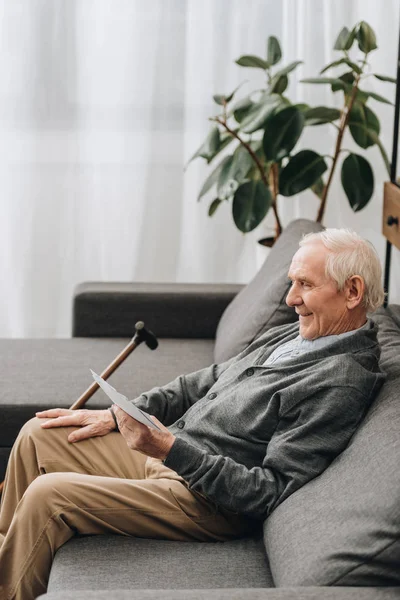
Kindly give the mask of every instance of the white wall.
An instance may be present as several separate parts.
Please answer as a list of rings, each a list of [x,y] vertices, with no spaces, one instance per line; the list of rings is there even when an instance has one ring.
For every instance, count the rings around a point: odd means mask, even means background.
[[[206,135],[209,116],[215,112],[211,94],[229,92],[244,79],[250,80],[242,93],[260,81],[261,74],[239,68],[233,61],[242,54],[264,54],[267,36],[275,35],[282,41],[285,63],[300,58],[306,63],[296,71],[287,94],[293,99],[332,106],[335,101],[327,89],[297,83],[304,76],[315,76],[321,67],[335,57],[331,47],[340,28],[364,19],[375,28],[380,49],[371,55],[371,69],[395,76],[398,37],[399,7],[395,0],[362,0],[150,0],[0,0],[0,281],[0,337],[49,337],[70,335],[73,286],[84,280],[248,282],[268,252],[255,243],[267,231],[263,226],[245,237],[235,229],[227,206],[221,207],[212,219],[207,218],[208,198],[197,204],[196,197],[208,170],[201,160],[194,161],[184,173],[184,165]],[[381,234],[382,186],[387,177],[378,151],[374,148],[367,153],[374,166],[376,187],[373,199],[363,213],[352,214],[336,175],[324,223],[328,226],[353,228],[373,242],[384,261],[385,240]],[[307,192],[296,198],[281,198],[280,209],[284,224],[298,216],[316,217],[317,203]],[[310,129],[304,142],[323,152],[332,152],[335,131],[326,127]],[[389,152],[392,144],[392,107],[372,102],[381,120],[383,141]],[[393,250],[391,302],[400,302],[399,251]],[[371,78],[368,88],[394,99],[394,86]],[[343,146],[355,147],[349,137]]]

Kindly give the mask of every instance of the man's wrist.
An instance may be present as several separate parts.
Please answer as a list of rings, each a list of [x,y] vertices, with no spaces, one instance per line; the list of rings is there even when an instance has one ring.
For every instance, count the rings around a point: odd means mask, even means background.
[[[108,408],[112,416],[114,423],[115,427],[113,428],[118,432],[119,432],[119,428],[117,419],[113,409],[113,406],[109,407]]]
[[[165,452],[162,457],[161,460],[164,461],[166,460],[169,454],[171,449],[173,446],[175,442],[176,438],[172,433],[166,444],[166,447]]]

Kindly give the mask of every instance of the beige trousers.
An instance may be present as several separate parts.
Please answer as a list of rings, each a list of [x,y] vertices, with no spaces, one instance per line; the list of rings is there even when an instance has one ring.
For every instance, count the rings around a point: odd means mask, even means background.
[[[66,440],[73,428],[41,429],[39,419],[32,419],[22,429],[12,449],[6,476],[0,514],[0,600],[30,600],[45,592],[53,558],[56,550],[74,535],[114,534],[150,538],[187,541],[223,541],[244,535],[251,530],[251,524],[245,518],[223,511],[200,494],[189,490],[185,481],[175,472],[164,466],[162,462],[129,449],[121,435],[117,432],[72,444]]]

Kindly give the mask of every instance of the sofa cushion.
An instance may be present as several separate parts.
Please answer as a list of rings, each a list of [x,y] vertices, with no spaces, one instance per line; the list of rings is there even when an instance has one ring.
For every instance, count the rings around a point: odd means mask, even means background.
[[[117,536],[100,536],[74,538],[64,545],[56,554],[52,569],[48,586],[48,591],[80,590],[150,589],[220,588],[227,587],[241,588],[273,586],[262,538],[246,538],[225,542],[210,543],[166,541]]]
[[[320,224],[306,219],[299,219],[291,223],[282,233],[268,255],[262,267],[246,287],[242,289],[225,310],[218,325],[214,353],[215,362],[220,363],[236,355],[249,345],[254,339],[270,328],[295,321],[297,317],[294,310],[286,305],[285,300],[289,287],[289,282],[287,274],[292,258],[299,246],[299,242],[304,234],[324,230]]]
[[[399,400],[400,378],[400,330],[392,315],[400,322],[400,305],[389,310],[379,309],[373,316],[379,326],[379,340],[382,346],[381,367],[387,374],[387,381],[346,449],[330,466],[326,471],[293,494],[274,511],[264,524],[264,538],[276,587],[299,586],[400,586],[400,407]]]

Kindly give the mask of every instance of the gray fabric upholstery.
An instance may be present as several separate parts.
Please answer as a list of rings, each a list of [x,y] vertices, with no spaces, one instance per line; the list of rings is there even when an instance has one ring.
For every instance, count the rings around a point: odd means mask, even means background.
[[[165,338],[193,338],[214,339],[218,322],[225,308],[243,286],[236,284],[194,284],[164,283],[93,283],[80,284],[75,291],[73,314],[73,335],[79,337],[122,337],[132,335],[135,322],[142,320],[157,336]]]
[[[382,346],[381,366],[388,376],[387,381],[349,445],[324,473],[291,496],[265,522],[265,542],[276,587],[317,585],[326,586],[400,586],[400,413],[399,409],[400,351],[400,331],[386,312],[381,308],[374,317],[380,328],[378,338]],[[392,312],[400,319],[400,307],[392,307]]]
[[[251,282],[234,298],[224,312],[218,325],[214,354],[215,362],[220,363],[236,355],[244,349],[257,337],[269,328],[294,321],[298,318],[293,309],[288,307],[284,302],[289,288],[289,282],[287,274],[293,255],[297,251],[299,242],[303,234],[320,231],[324,228],[320,224],[304,219],[299,219],[291,223],[283,232],[271,250],[263,265]]]
[[[0,382],[0,447],[4,449],[4,454],[8,453],[22,425],[38,411],[48,407],[69,407],[93,382],[89,368],[101,373],[130,341],[126,339],[76,339],[0,339]],[[213,344],[211,340],[159,339],[159,346],[155,351],[151,351],[143,344],[136,349],[115,372],[108,380],[111,384],[131,399],[156,385],[167,383],[182,373],[190,372],[209,365],[213,359]],[[88,408],[105,407],[110,405],[110,401],[100,389],[87,403]]]
[[[103,589],[138,589],[142,588],[165,589],[244,587],[269,587],[273,585],[270,575],[262,539],[247,538],[223,543],[175,542],[113,536],[97,536],[73,539],[58,551],[55,558],[48,587],[48,591]],[[79,577],[73,579],[72,574],[79,570]]]
[[[302,588],[260,589],[216,589],[194,590],[134,590],[81,591],[73,591],[51,592],[38,598],[45,600],[185,600],[399,600],[399,588],[352,588],[304,587]]]

